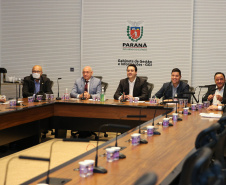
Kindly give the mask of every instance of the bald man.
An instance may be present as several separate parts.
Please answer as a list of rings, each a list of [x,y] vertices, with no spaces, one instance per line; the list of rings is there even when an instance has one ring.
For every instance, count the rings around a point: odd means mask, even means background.
[[[23,94],[23,98],[26,98],[30,96],[33,96],[33,94],[37,94],[43,95],[43,99],[45,99],[45,93],[48,94],[53,94],[51,87],[51,84],[50,79],[45,76],[41,75],[43,74],[42,67],[38,65],[35,65],[32,69],[32,73],[30,76],[26,76],[24,79],[22,92]]]
[[[82,72],[83,76],[75,81],[74,86],[72,89],[70,96],[73,98],[81,98],[88,99],[92,98],[92,95],[100,94],[101,92],[101,83],[100,79],[96,78],[92,76],[93,74],[92,68],[89,66],[85,66],[87,67],[84,67]]]

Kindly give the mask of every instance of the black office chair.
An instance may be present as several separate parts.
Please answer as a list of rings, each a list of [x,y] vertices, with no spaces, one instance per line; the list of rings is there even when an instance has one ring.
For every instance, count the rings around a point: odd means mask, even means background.
[[[108,87],[108,83],[102,81],[101,84],[101,85],[104,89],[104,91],[105,93]]]
[[[152,97],[151,96],[152,90],[153,92],[154,84],[147,82],[148,92],[148,98]]]
[[[148,79],[148,77],[146,76],[138,76],[141,78],[147,81]]]
[[[102,81],[102,78],[104,77],[100,76],[92,76],[99,79]]]
[[[222,168],[220,162],[216,160],[211,164],[213,165],[209,165],[212,158],[212,151],[208,148],[205,147],[201,149],[202,151],[200,158],[198,158],[193,168],[192,173],[192,185],[225,185],[224,180],[224,176],[221,170]]]
[[[217,159],[221,164],[223,169],[226,169],[226,161],[225,157],[226,143],[226,117],[221,117],[221,118],[218,122],[220,125],[220,127],[218,131],[218,142],[216,147],[214,156],[216,160]]]
[[[217,133],[220,128],[221,127],[219,123],[216,123],[214,124],[200,132],[197,137],[195,143],[195,148],[198,149],[204,147],[209,147],[214,153],[218,140],[218,138]]]
[[[155,185],[157,181],[157,175],[154,173],[152,172],[148,172],[150,173],[147,173],[141,176],[134,184],[135,185]]]
[[[179,80],[183,82],[184,82],[188,84],[188,80]]]
[[[179,185],[193,185],[192,182],[193,171],[195,166],[199,161],[199,160],[203,160],[203,158],[205,158],[205,162],[206,166],[202,168],[205,169],[207,169],[210,163],[212,155],[212,151],[207,147],[202,147],[204,148],[201,148],[196,151],[186,159],[183,165],[182,170],[180,176]]]

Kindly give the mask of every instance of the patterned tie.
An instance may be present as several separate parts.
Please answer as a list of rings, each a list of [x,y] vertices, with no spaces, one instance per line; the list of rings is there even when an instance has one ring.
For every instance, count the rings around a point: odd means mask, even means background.
[[[84,91],[88,92],[88,82],[90,81],[85,80],[85,86]]]

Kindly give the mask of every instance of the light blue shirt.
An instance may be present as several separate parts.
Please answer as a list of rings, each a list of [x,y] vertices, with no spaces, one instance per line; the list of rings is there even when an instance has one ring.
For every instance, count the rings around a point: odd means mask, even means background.
[[[172,98],[176,97],[174,96],[177,95],[177,88],[179,87],[179,83],[176,88],[173,86],[173,83],[172,86]]]
[[[37,82],[35,79],[34,81],[35,85],[35,89],[34,94],[37,94],[40,90],[40,80]]]

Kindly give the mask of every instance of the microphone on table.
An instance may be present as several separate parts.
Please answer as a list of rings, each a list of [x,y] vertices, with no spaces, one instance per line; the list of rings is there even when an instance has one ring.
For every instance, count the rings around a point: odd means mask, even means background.
[[[16,106],[19,106],[20,104],[18,101],[18,91],[17,82],[16,85]]]
[[[49,162],[51,160],[48,158],[34,157],[29,156],[25,156],[21,155],[22,156],[15,156],[8,160],[10,161],[7,162],[5,174],[4,185],[6,185],[7,180],[8,172],[9,165],[12,160],[16,158],[23,159],[32,160],[45,161]]]
[[[130,127],[126,125],[112,124],[104,124],[99,127],[99,128],[97,140],[96,152],[95,161],[95,165],[93,171],[93,173],[107,173],[107,170],[104,168],[100,166],[98,166],[98,145],[100,132],[103,127],[107,127],[122,128],[130,128]],[[121,156],[123,158],[125,158],[125,155],[124,157],[122,153]]]
[[[110,127],[117,128],[130,129],[131,127],[127,125],[113,124],[106,124]],[[123,159],[126,158],[126,155],[125,155],[121,153],[119,153],[119,159]],[[115,147],[118,147],[117,139],[118,133],[119,132],[116,132],[116,136]],[[119,146],[121,149],[123,148]]]
[[[50,182],[49,174],[50,172],[50,168],[52,153],[53,145],[57,142],[61,141],[66,142],[89,142],[89,140],[87,139],[82,139],[78,138],[80,139],[74,138],[64,138],[62,139],[53,141],[51,144],[50,149],[49,162],[48,169],[47,173],[46,184],[49,184]],[[62,184],[63,181],[66,182],[70,181],[72,179],[68,179],[64,178],[65,179],[59,178],[61,179],[57,178],[54,178],[55,185],[56,184]]]
[[[198,96],[198,101],[195,96],[195,92],[189,91],[187,92],[181,92],[180,95],[185,95],[183,94],[187,95],[185,94],[189,95],[193,95],[191,96],[195,99],[196,103],[199,103],[199,98]]]
[[[125,92],[122,93],[122,98],[119,100],[122,102],[126,102],[125,96]]]
[[[85,100],[87,98],[84,98],[84,92],[81,94],[83,95],[81,99],[81,100]]]
[[[148,116],[144,115],[140,115],[142,114],[138,115],[127,115],[127,118],[139,118],[139,122],[142,120],[140,120],[141,118],[145,118]],[[144,139],[140,139],[140,144],[147,144],[148,142],[148,141]],[[140,123],[139,126],[139,133],[141,133],[140,127]],[[140,113],[141,113],[141,112],[140,111]]]
[[[156,115],[157,109],[155,109],[154,115],[153,119],[152,126],[154,126],[154,120]],[[154,127],[154,130],[153,135],[161,135],[161,133],[157,131],[156,132]]]
[[[199,103],[199,98],[201,91],[202,88],[208,88],[213,85],[205,85],[203,86],[197,86],[195,89],[198,87],[200,88],[198,96],[198,102],[196,103]],[[204,93],[204,95],[205,95],[205,94]]]
[[[152,122],[152,126],[154,126],[154,121],[156,115],[157,109],[155,109],[154,114],[154,116],[152,120],[153,120]],[[157,131],[154,131],[158,128],[154,128],[153,136],[154,135],[161,135],[161,133]],[[153,108],[154,107],[148,106],[149,109],[149,107]],[[147,128],[146,127],[146,129],[147,129]]]
[[[63,79],[62,78],[58,78],[57,80],[58,88],[58,98],[57,96],[56,100],[61,100],[61,99],[59,95],[59,80]]]
[[[102,127],[107,127],[108,125],[109,124],[104,124],[99,127],[99,128],[97,140],[96,153],[95,160],[95,164],[93,169],[93,173],[107,173],[107,170],[104,168],[100,166],[98,166],[98,145],[100,132]]]
[[[205,85],[203,86],[197,86],[200,88],[207,88],[213,85]]]

